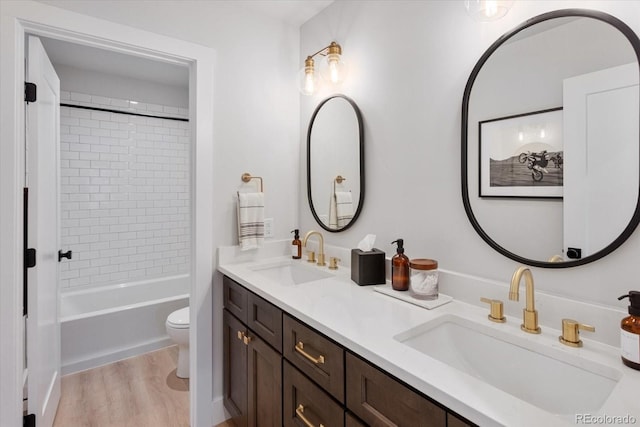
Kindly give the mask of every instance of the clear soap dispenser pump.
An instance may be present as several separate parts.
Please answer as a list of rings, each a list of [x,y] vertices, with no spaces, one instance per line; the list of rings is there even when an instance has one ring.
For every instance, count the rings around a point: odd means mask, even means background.
[[[409,290],[410,278],[410,262],[408,257],[404,254],[403,239],[399,238],[391,243],[397,243],[397,253],[391,258],[392,272],[392,289],[399,291],[405,291]]]

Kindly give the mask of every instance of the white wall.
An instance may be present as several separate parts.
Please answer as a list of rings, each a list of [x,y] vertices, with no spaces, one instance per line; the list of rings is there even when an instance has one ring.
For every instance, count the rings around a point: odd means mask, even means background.
[[[298,29],[247,8],[234,7],[233,1],[202,2],[198,1],[164,1],[160,2],[132,1],[49,0],[44,3],[92,16],[215,48],[217,55],[215,114],[216,164],[214,188],[217,194],[224,194],[229,197],[215,201],[217,224],[215,246],[236,244],[234,194],[241,183],[240,176],[245,172],[264,177],[266,200],[265,215],[275,219],[275,238],[288,237],[290,230],[296,225],[297,185],[299,102],[296,77],[298,69]]]
[[[299,96],[296,80],[298,67],[299,37],[298,28],[255,12],[249,7],[241,7],[232,1],[201,2],[197,1],[165,1],[152,3],[145,1],[88,1],[52,1],[48,4],[136,28],[213,48],[216,54],[213,115],[214,137],[215,144],[212,148],[214,163],[212,184],[214,229],[212,235],[206,234],[201,239],[210,239],[213,247],[236,244],[235,203],[236,190],[242,185],[240,178],[244,171],[264,177],[266,197],[266,216],[274,218],[274,239],[289,238],[289,231],[297,226],[299,138]],[[199,409],[222,396],[222,296],[221,275],[215,273],[212,288],[197,295],[198,300],[214,306],[211,312],[198,305],[198,353],[199,357],[198,386]],[[203,366],[209,361],[200,355],[211,355],[210,348],[213,352],[211,367]],[[1,3],[27,4],[30,9],[32,2],[6,2]],[[215,258],[207,260],[215,267]],[[203,262],[201,255],[197,254],[198,262]],[[208,379],[213,374],[213,385]]]
[[[247,9],[240,10],[229,2],[195,2],[173,1],[154,2],[152,7],[146,1],[52,1],[46,3],[96,17],[215,48],[217,53],[214,110],[214,171],[213,194],[219,195],[214,201],[214,247],[237,244],[235,201],[236,190],[243,184],[240,178],[244,172],[263,177],[265,189],[265,216],[274,218],[274,238],[288,238],[290,230],[297,227],[299,139],[299,101],[296,78],[298,67],[298,29]],[[221,276],[216,274],[212,290],[213,326],[213,399],[221,398],[222,393],[222,295]],[[198,324],[206,332],[209,326],[206,319]],[[199,400],[207,396],[198,396]]]
[[[328,235],[326,241],[339,246],[354,247],[367,232],[378,235],[377,246],[391,256],[393,252],[391,241],[399,237],[405,238],[406,253],[410,258],[424,257],[437,259],[442,268],[507,282],[517,264],[494,251],[477,235],[467,218],[462,204],[460,174],[461,104],[466,82],[477,60],[498,37],[531,17],[552,10],[576,7],[600,9],[620,18],[640,35],[640,2],[616,1],[517,1],[507,16],[495,23],[478,23],[467,17],[462,2],[424,1],[341,1],[333,4],[302,26],[300,60],[333,40],[341,44],[344,58],[351,65],[348,80],[343,86],[343,92],[354,99],[362,111],[365,127],[366,173],[366,195],[362,213],[355,225],[345,232]],[[533,269],[537,288],[551,293],[613,306],[626,307],[615,298],[638,286],[633,269],[640,251],[640,229],[616,252],[601,260],[585,266],[561,270]],[[327,94],[303,98],[301,105],[301,139],[315,105]],[[305,200],[300,199],[301,230],[318,229]],[[299,192],[304,195],[304,167],[301,167]],[[488,296],[506,300],[506,294]],[[544,308],[540,307],[540,316],[544,316]]]
[[[188,118],[188,111],[172,106],[141,103],[129,105],[129,100],[61,90],[61,103],[124,111],[120,113],[90,110],[65,106],[60,108],[60,179],[61,243],[63,251],[72,250],[72,259],[60,264],[61,286],[62,291],[88,287],[94,287],[189,273],[190,261],[191,233],[190,160],[191,142],[188,122],[126,114],[126,112],[173,117],[181,111],[183,118]]]
[[[71,66],[53,63],[61,82],[61,90],[72,92],[83,93],[128,100],[134,100],[138,102],[188,108],[188,86],[171,85],[129,77],[124,77],[108,73],[104,73],[97,71],[89,71]]]

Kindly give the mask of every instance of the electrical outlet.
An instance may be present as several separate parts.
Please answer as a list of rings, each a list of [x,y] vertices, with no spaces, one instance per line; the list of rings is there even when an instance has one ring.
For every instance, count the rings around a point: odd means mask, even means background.
[[[264,237],[267,238],[273,237],[274,233],[273,234],[274,220],[273,218],[265,218],[264,223]]]

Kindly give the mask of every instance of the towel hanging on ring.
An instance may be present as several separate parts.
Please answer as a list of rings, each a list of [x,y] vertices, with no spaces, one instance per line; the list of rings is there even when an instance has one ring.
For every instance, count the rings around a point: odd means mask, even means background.
[[[237,209],[238,221],[238,236],[240,248],[243,251],[262,247],[264,240],[264,193],[242,193],[238,192],[238,199]]]

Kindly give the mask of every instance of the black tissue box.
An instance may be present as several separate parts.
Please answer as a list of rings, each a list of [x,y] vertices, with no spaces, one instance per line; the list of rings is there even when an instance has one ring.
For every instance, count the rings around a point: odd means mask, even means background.
[[[351,254],[351,279],[360,286],[382,284],[386,284],[385,273],[385,253],[379,249],[373,248],[373,251],[365,252],[359,249],[352,249]]]

